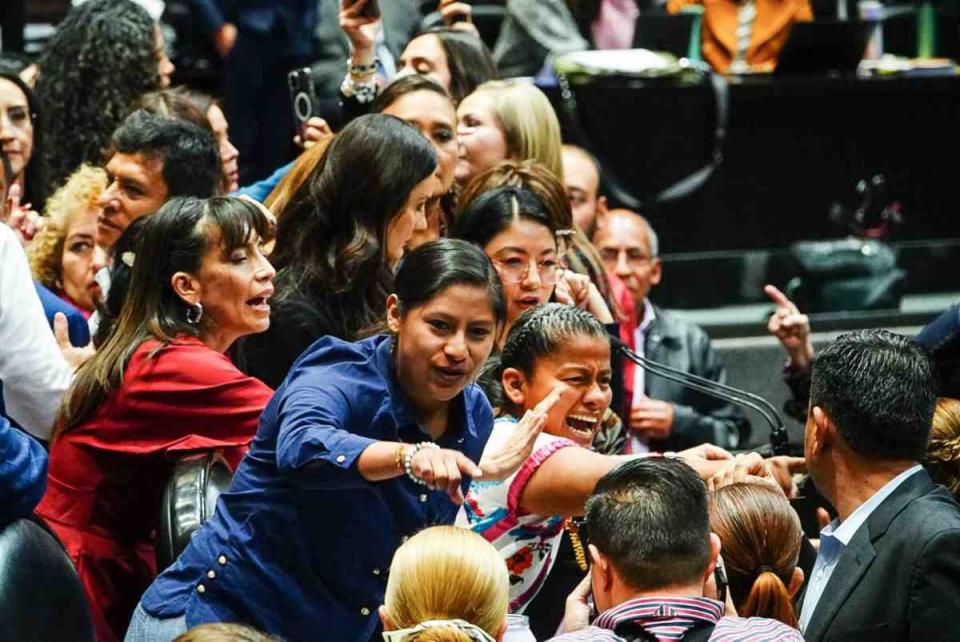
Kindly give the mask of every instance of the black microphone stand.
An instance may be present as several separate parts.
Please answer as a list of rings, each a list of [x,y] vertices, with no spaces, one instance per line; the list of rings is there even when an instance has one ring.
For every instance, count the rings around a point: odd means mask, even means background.
[[[640,356],[619,339],[611,338],[614,347],[626,357],[649,372],[703,393],[756,411],[770,426],[770,444],[774,455],[788,455],[790,451],[787,430],[778,412],[770,403],[759,395],[676,369]]]

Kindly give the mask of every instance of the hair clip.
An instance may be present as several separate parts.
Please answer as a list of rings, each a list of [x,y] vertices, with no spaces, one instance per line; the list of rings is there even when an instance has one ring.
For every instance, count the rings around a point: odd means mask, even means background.
[[[135,253],[131,251],[128,251],[121,254],[121,261],[130,268],[133,268],[135,259]]]

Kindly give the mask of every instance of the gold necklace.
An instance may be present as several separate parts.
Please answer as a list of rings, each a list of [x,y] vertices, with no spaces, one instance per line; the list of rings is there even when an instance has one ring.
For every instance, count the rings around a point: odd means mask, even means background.
[[[579,526],[574,522],[572,518],[568,518],[564,523],[564,528],[569,534],[571,543],[577,563],[581,571],[586,572],[588,568],[586,552],[579,534]]]

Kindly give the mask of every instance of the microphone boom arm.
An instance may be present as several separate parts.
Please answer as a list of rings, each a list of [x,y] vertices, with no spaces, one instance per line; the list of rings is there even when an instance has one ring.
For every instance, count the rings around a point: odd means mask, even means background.
[[[620,340],[613,338],[615,348],[634,363],[652,373],[708,395],[754,410],[769,424],[771,431],[769,438],[774,455],[789,455],[789,445],[787,431],[779,414],[769,402],[756,394],[667,366],[640,356]]]

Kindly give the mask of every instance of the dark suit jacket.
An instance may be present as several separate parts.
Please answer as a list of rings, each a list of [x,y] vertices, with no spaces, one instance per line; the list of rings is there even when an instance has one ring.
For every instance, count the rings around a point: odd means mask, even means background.
[[[960,628],[957,618],[960,613],[960,508],[946,489],[934,484],[926,471],[920,471],[908,479],[875,510],[855,534],[840,558],[804,633],[807,642],[937,642],[960,641]]]
[[[243,29],[264,35],[273,33],[280,40],[293,39],[311,44],[306,48],[311,51],[317,19],[317,0],[191,0],[207,29],[212,33],[226,22],[231,22]]]
[[[670,438],[651,443],[652,448],[659,451],[681,450],[707,442],[717,443],[717,431],[738,435],[740,445],[749,441],[750,423],[742,411],[736,406],[647,372],[644,378],[645,394],[651,398],[674,403],[674,424]],[[721,383],[726,383],[726,372],[713,350],[708,336],[702,328],[654,305],[655,318],[645,333],[644,356],[659,363]],[[624,383],[632,389],[633,364],[624,360]],[[633,345],[633,330],[621,329],[621,339],[629,345]],[[636,391],[631,391],[630,398],[626,399],[627,407],[632,406],[632,395]],[[725,448],[730,443],[718,443]]]

